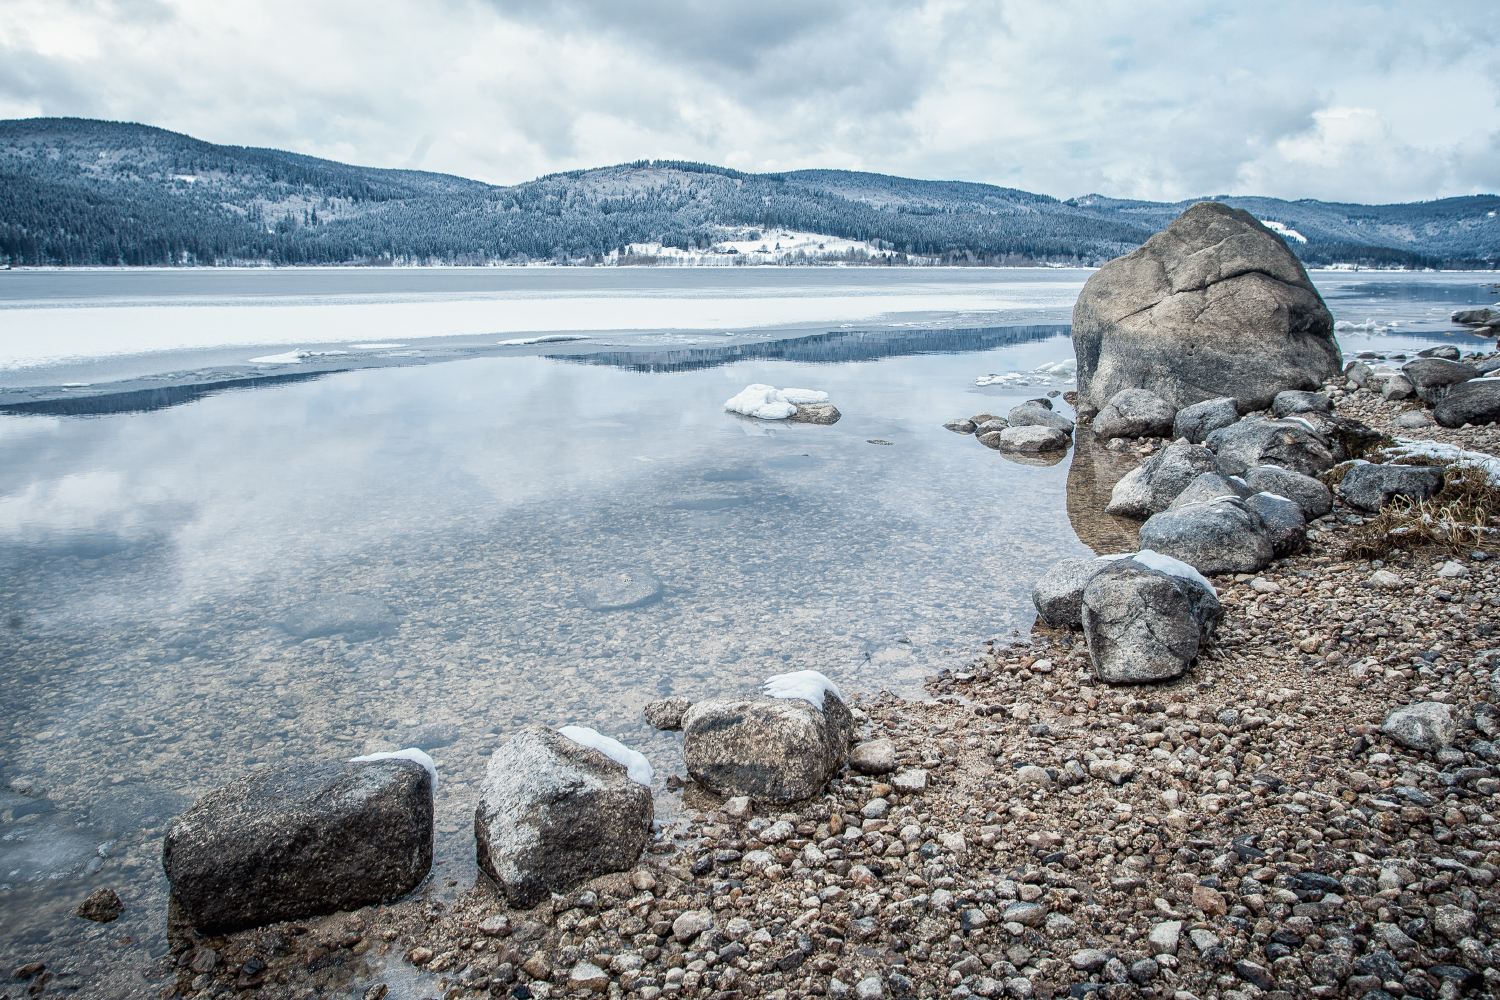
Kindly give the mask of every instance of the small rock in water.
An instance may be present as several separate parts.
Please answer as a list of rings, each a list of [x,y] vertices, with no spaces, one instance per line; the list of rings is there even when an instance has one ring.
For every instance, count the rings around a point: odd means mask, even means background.
[[[665,731],[680,731],[682,727],[682,717],[693,703],[685,697],[676,696],[651,702],[644,706],[643,715],[654,728]]]
[[[1033,426],[1010,427],[1000,433],[998,444],[1000,450],[1032,453],[1066,450],[1070,442],[1069,436],[1056,428]]]
[[[123,903],[115,891],[109,888],[101,887],[93,892],[74,912],[77,916],[100,923],[108,923],[118,918],[123,911]]]
[[[1053,428],[1071,435],[1074,429],[1074,423],[1062,415],[1053,411],[1050,405],[1043,405],[1043,401],[1029,401],[1012,409],[1006,418],[1010,427],[1037,426]]]
[[[795,423],[805,423],[821,425],[830,425],[836,423],[841,417],[840,411],[830,403],[797,403],[795,412],[788,418],[788,422]]]
[[[579,598],[589,610],[597,611],[629,609],[650,604],[660,599],[663,594],[663,585],[651,572],[643,567],[627,567],[584,583],[577,591]]]
[[[973,434],[977,426],[974,421],[967,418],[956,418],[945,423],[943,426],[951,431],[962,434]]]
[[[266,767],[203,796],[172,825],[165,839],[162,862],[173,892],[192,924],[202,930],[231,930],[364,906],[404,895],[423,880],[431,868],[434,822],[432,777],[423,765],[407,759],[384,759],[366,762],[325,761]]]
[[[302,639],[318,638],[341,634],[351,640],[362,640],[393,632],[398,624],[396,617],[387,606],[373,599],[351,594],[337,594],[317,598],[295,607],[282,621],[283,629]]]

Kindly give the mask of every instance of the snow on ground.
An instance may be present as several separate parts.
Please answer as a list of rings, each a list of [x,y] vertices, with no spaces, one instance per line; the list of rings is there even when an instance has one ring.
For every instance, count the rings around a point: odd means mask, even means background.
[[[811,670],[804,670],[776,675],[767,678],[764,684],[763,691],[768,697],[780,699],[798,699],[807,701],[823,712],[825,693],[831,693],[837,698],[842,698],[839,689],[833,682],[820,672]]]
[[[616,740],[602,735],[592,728],[577,726],[564,726],[557,731],[576,744],[598,750],[606,756],[625,767],[631,780],[650,788],[654,775],[652,767],[644,755],[627,747]]]
[[[655,243],[636,243],[625,246],[627,253],[634,256],[655,257],[671,263],[700,265],[771,264],[793,259],[828,259],[845,258],[852,252],[871,258],[894,257],[894,251],[885,250],[870,242],[786,229],[747,230],[738,238],[717,242],[707,248],[688,250]],[[750,238],[750,233],[759,233],[757,238]]]
[[[1284,224],[1276,221],[1266,220],[1258,220],[1265,226],[1285,239],[1294,240],[1305,245],[1308,242],[1307,238],[1295,230],[1288,227]]]

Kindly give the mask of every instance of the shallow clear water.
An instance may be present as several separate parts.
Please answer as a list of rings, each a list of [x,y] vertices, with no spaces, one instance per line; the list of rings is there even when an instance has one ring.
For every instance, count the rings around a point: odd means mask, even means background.
[[[943,421],[1070,387],[1060,382],[976,389],[976,376],[1029,370],[1072,354],[1065,333],[1039,327],[822,340],[786,351],[791,360],[741,359],[703,344],[665,354],[640,341],[583,356],[495,358],[348,373],[280,387],[222,394],[155,412],[87,418],[29,416],[0,418],[0,672],[7,697],[0,738],[0,925],[0,963],[69,956],[86,965],[144,964],[164,948],[165,898],[158,851],[166,823],[199,794],[259,764],[412,745],[427,747],[440,765],[438,875],[424,891],[440,895],[473,877],[471,814],[489,747],[528,722],[590,725],[646,752],[657,768],[658,815],[671,821],[677,800],[661,783],[682,768],[676,737],[646,728],[638,710],[656,696],[751,692],[768,673],[815,667],[851,691],[919,694],[922,680],[971,647],[1030,627],[1030,582],[1056,557],[1130,548],[1129,530],[1098,514],[1099,486],[1122,472],[1118,458],[1088,447],[1056,464],[1021,465],[941,427]],[[1345,350],[1413,350],[1437,341],[1481,344],[1429,318],[1488,292],[1474,276],[1318,275],[1338,320],[1396,322],[1395,332],[1341,335]],[[845,417],[832,427],[768,424],[723,413],[722,402],[750,382],[827,390]],[[326,594],[361,594],[389,608],[395,624],[378,637],[297,638],[284,625],[297,607]],[[638,609],[594,613],[577,598],[581,584],[626,567],[645,567],[663,582],[663,600]],[[98,884],[117,888],[128,906],[121,921],[102,927],[71,917],[71,909]]]

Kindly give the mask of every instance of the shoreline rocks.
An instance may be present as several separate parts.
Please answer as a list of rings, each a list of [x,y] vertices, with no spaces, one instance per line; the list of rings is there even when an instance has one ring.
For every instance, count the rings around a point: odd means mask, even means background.
[[[405,895],[425,878],[433,862],[433,779],[423,766],[405,758],[360,762],[329,761],[264,768],[203,796],[175,821],[164,838],[162,862],[174,897],[193,926],[205,931],[232,930],[382,902]]]
[[[1092,577],[1083,592],[1081,619],[1095,678],[1102,682],[1116,684],[1158,681],[1180,676],[1198,656],[1201,645],[1222,620],[1223,610],[1211,587],[1196,574],[1152,557],[1155,553],[1139,553],[1134,557],[1117,560]]]
[[[650,788],[631,779],[625,766],[544,726],[532,725],[523,729],[492,753],[473,820],[479,865],[495,881],[513,906],[532,906],[556,892],[567,892],[594,877],[632,868],[645,850],[655,812]]]
[[[746,796],[758,802],[789,803],[815,797],[823,786],[847,762],[854,729],[852,714],[838,696],[828,691],[821,709],[799,698],[709,699],[695,703],[682,717],[684,759],[689,775],[702,786],[723,797]]]

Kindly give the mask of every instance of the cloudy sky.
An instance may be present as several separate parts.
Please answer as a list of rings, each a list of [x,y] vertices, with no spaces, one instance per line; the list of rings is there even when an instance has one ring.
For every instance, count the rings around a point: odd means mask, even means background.
[[[1369,202],[1404,201],[1500,190],[1500,25],[1492,2],[1396,3],[1313,2],[1191,3],[1170,0],[882,3],[818,3],[805,0],[560,0],[549,5],[517,0],[239,0],[232,4],[155,0],[0,0],[0,118],[63,115],[141,121],[221,143],[271,146],[374,166],[416,166],[507,184],[555,171],[647,158],[692,159],[755,171],[831,167],[995,183],[1065,197],[1088,193],[1171,200],[1200,195],[1247,194]]]

